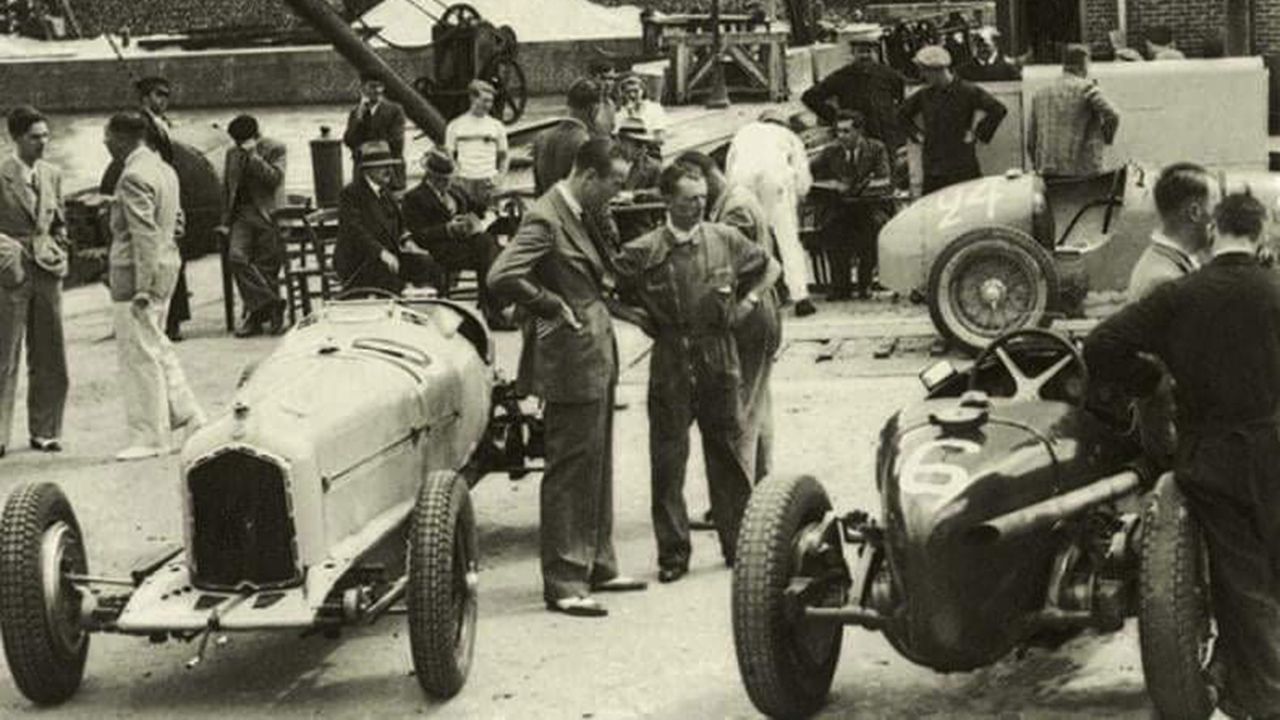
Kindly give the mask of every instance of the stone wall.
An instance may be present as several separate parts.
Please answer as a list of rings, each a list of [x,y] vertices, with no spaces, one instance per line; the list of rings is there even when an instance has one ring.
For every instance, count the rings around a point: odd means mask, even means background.
[[[29,102],[49,112],[110,110],[133,104],[132,77],[156,74],[169,78],[175,85],[175,103],[185,107],[257,107],[275,105],[308,105],[350,101],[356,97],[357,72],[330,47],[314,47],[192,53],[158,53],[143,59],[114,60],[36,59],[3,63],[6,93],[11,102]],[[518,58],[526,76],[530,95],[553,95],[565,92],[574,79],[586,74],[596,57],[596,48],[613,55],[634,56],[640,53],[639,38],[572,42],[523,43]],[[387,48],[378,53],[408,81],[431,72],[431,50],[407,51]]]

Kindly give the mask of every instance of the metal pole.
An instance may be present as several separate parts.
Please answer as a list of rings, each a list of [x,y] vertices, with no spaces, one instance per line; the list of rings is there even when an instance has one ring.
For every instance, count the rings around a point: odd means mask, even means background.
[[[378,77],[385,84],[389,97],[403,105],[407,116],[436,143],[443,143],[447,121],[432,105],[400,77],[398,73],[359,38],[337,12],[323,0],[285,0],[286,4],[302,19],[328,39],[335,49],[362,74]]]
[[[716,109],[727,108],[730,104],[722,62],[723,52],[720,19],[720,0],[712,0],[711,8],[712,46],[711,90],[705,104],[706,107]]]

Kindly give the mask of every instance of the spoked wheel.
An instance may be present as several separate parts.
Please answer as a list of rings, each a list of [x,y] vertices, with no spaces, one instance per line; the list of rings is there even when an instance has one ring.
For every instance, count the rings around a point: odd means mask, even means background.
[[[1056,379],[1069,372],[1075,373],[1079,380],[1076,384],[1081,390],[1074,398],[1077,405],[1083,407],[1087,396],[1082,389],[1088,386],[1088,369],[1081,350],[1071,341],[1051,331],[1037,328],[1025,328],[1004,335],[989,344],[975,359],[973,367],[982,367],[992,355],[997,358],[1002,368],[1013,382],[1013,398],[1019,400],[1036,400],[1051,399],[1044,396],[1044,389]],[[1043,360],[1047,366],[1030,375],[1014,358],[1009,349],[1023,346],[1036,347],[1048,356]],[[969,390],[977,389],[979,384],[979,372],[970,374]]]
[[[64,576],[88,573],[86,553],[77,521],[65,495],[54,484],[22,485],[9,497],[0,520],[0,629],[11,674],[20,691],[36,704],[51,705],[63,702],[75,693],[82,681],[90,637],[80,624],[80,592]]]
[[[493,116],[505,124],[512,124],[521,118],[527,105],[527,86],[525,76],[522,69],[514,59],[500,55],[489,62],[483,75],[494,87],[496,91],[492,112]]]
[[[440,25],[455,27],[471,27],[479,24],[482,19],[480,14],[472,5],[465,3],[457,3],[447,7],[445,11],[438,21]]]
[[[1007,331],[1044,324],[1049,306],[1057,296],[1059,283],[1052,257],[1045,249],[1024,233],[1010,228],[990,227],[971,231],[951,242],[935,260],[929,277],[928,300],[931,319],[943,337],[972,352],[977,350]]]
[[[746,509],[740,532],[733,575],[732,620],[739,671],[750,698],[759,711],[773,717],[804,717],[817,711],[826,700],[839,657],[843,635],[842,624],[809,621],[787,615],[785,591],[800,565],[798,543],[832,508],[824,489],[811,477],[769,477],[756,488]]]
[[[1166,473],[1149,495],[1142,519],[1139,619],[1141,657],[1147,689],[1159,717],[1165,720],[1199,720],[1209,716],[1214,707],[1207,674],[1215,636],[1211,613],[1206,554],[1200,529],[1171,473]]]
[[[421,487],[413,513],[410,532],[408,597],[407,602],[411,649],[416,676],[422,688],[433,697],[444,699],[456,695],[465,684],[474,654],[477,608],[478,543],[474,516],[466,482],[457,472],[439,471],[428,475]]]

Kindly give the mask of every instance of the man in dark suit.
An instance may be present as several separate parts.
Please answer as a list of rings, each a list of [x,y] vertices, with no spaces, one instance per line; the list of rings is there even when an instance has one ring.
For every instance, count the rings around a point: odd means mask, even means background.
[[[244,318],[235,334],[240,338],[261,334],[263,322],[269,322],[271,335],[279,334],[283,329],[284,302],[278,292],[279,275],[283,262],[283,252],[272,215],[284,202],[284,180],[286,169],[286,148],[282,143],[261,136],[256,118],[242,114],[231,121],[227,130],[236,144],[226,151],[224,170],[224,212],[220,230],[228,234],[228,259],[244,305]]]
[[[406,118],[403,108],[398,104],[384,97],[385,85],[380,79],[367,75],[362,78],[360,102],[350,112],[343,138],[345,143],[351,150],[358,175],[362,158],[361,148],[366,143],[373,141],[383,141],[388,145],[392,157],[401,162],[394,169],[391,189],[402,190],[406,187],[405,169],[403,159]]]
[[[542,195],[556,183],[569,176],[574,166],[577,150],[592,137],[608,137],[612,128],[603,129],[598,126],[597,115],[602,101],[601,88],[594,80],[580,79],[571,86],[567,96],[569,116],[561,119],[559,123],[540,134],[535,141],[533,154],[535,190],[538,195]]]
[[[374,289],[399,295],[406,284],[401,275],[404,255],[401,246],[403,226],[400,210],[392,189],[394,169],[402,164],[384,141],[371,141],[359,147],[362,161],[355,179],[341,191],[339,199],[339,230],[334,255],[334,266],[339,282],[344,289]]]
[[[1193,274],[1163,284],[1103,322],[1087,337],[1083,351],[1093,379],[1120,382],[1137,395],[1146,395],[1159,385],[1163,373],[1147,356],[1158,358],[1173,376],[1178,413],[1178,443],[1175,478],[1204,534],[1208,551],[1210,593],[1218,631],[1208,675],[1220,684],[1219,707],[1229,717],[1273,718],[1280,716],[1280,279],[1257,258],[1269,211],[1247,192],[1226,196],[1215,211],[1216,235],[1211,262]]]
[[[856,253],[858,261],[858,297],[870,298],[878,256],[877,241],[879,229],[887,220],[890,209],[874,198],[891,192],[890,161],[885,144],[864,135],[865,119],[860,112],[843,110],[838,115],[836,126],[838,142],[829,146],[812,163],[814,181],[835,181],[836,188],[827,189],[824,183],[815,185],[815,191],[822,199],[819,204],[822,243],[831,262],[832,286],[829,300],[847,299],[851,297],[851,260]]]
[[[479,218],[486,209],[473,206],[472,195],[449,182],[456,166],[448,155],[438,150],[431,150],[423,158],[424,175],[420,184],[403,197],[404,223],[415,245],[425,250],[436,263],[453,272],[468,269],[476,271],[478,284],[478,303],[491,329],[515,329],[497,310],[488,293],[486,275],[500,249],[495,238],[484,229]]]
[[[171,84],[167,79],[157,76],[150,76],[139,79],[135,85],[139,98],[141,115],[147,124],[145,142],[163,161],[176,169],[173,144],[170,134],[171,122],[167,116],[172,92]],[[181,324],[191,318],[189,292],[185,276],[185,258],[183,256],[176,285],[170,298],[166,319],[165,333],[173,342],[182,341]]]
[[[580,616],[603,616],[608,610],[590,595],[594,592],[644,589],[643,583],[619,575],[612,539],[612,422],[618,366],[616,345],[606,299],[616,283],[607,254],[589,233],[583,218],[600,210],[619,192],[629,169],[624,153],[607,139],[593,139],[579,147],[571,175],[543,194],[525,215],[518,233],[495,261],[489,273],[489,288],[497,299],[517,302],[531,316],[525,326],[518,384],[521,390],[544,400],[547,468],[541,486],[541,560],[547,609]]]

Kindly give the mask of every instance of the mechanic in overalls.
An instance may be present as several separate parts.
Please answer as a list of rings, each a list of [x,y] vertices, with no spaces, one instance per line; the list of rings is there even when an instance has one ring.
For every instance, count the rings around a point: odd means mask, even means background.
[[[732,226],[703,222],[707,199],[707,182],[696,165],[677,163],[664,170],[659,185],[668,206],[668,223],[625,245],[616,260],[619,273],[641,299],[650,320],[647,329],[654,338],[648,389],[652,498],[651,510],[659,554],[659,581],[674,582],[687,573],[690,554],[689,521],[683,490],[689,447],[689,426],[696,419],[702,440],[712,512],[726,564],[732,565],[739,524],[752,488],[751,464],[743,457],[742,440],[746,427],[740,362],[733,329],[755,312],[763,294],[780,278],[781,266]]]
[[[1268,210],[1247,192],[1228,195],[1215,210],[1216,235],[1212,259],[1204,268],[1178,281],[1166,283],[1102,323],[1087,337],[1084,353],[1093,378],[1122,382],[1131,391],[1151,392],[1163,373],[1141,353],[1149,353],[1164,363],[1175,380],[1178,417],[1177,481],[1204,533],[1208,548],[1211,594],[1218,634],[1209,675],[1219,687],[1219,708],[1230,717],[1280,718],[1280,377],[1280,278],[1261,265],[1257,256]]]

